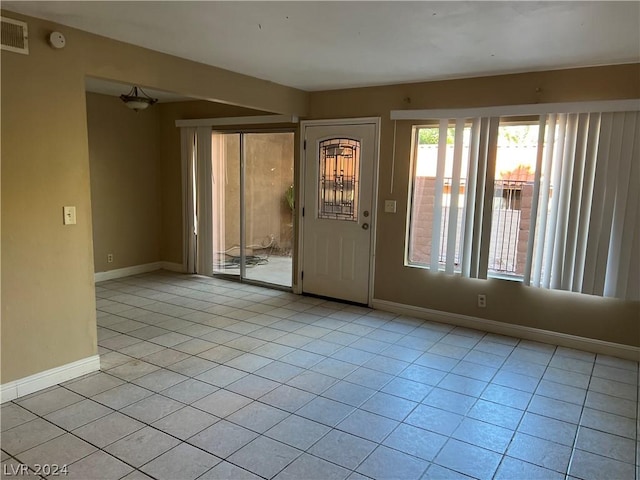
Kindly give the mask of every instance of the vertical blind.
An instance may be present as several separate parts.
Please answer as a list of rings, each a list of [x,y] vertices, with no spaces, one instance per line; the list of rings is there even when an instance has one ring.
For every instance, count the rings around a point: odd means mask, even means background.
[[[523,281],[527,285],[636,300],[640,300],[640,219],[640,115],[638,111],[616,112],[556,113],[539,115],[538,143],[531,210],[531,219]],[[448,273],[460,272],[463,276],[487,279],[489,256],[498,134],[500,117],[486,117],[440,118],[431,231],[430,268]],[[446,152],[447,133],[455,125],[453,159],[447,165]],[[470,129],[468,149],[463,149],[463,135],[465,128]],[[449,202],[448,209],[443,208],[446,197]],[[447,195],[445,180],[450,182]]]
[[[638,300],[640,287],[638,262],[633,263],[633,258],[637,258],[639,232],[638,209],[640,182],[640,124],[638,112],[594,113],[548,115],[544,118],[547,131],[546,142],[538,148],[544,152],[543,181],[537,175],[535,188],[539,189],[539,195],[535,196],[538,214],[535,234],[530,237],[532,255],[528,257],[525,283],[541,287]],[[546,204],[551,197],[551,205]]]
[[[447,273],[461,272],[465,276],[476,278],[486,278],[488,261],[488,237],[486,242],[481,241],[491,229],[490,221],[492,213],[493,177],[495,170],[495,139],[499,122],[499,118],[441,119],[438,128],[438,153],[436,169],[430,261],[430,268],[437,271],[442,269]],[[455,124],[453,156],[450,169],[447,169],[446,146],[449,124]],[[464,132],[470,123],[470,141],[467,149],[463,148]],[[443,208],[445,198],[449,199],[448,209]],[[445,192],[445,179],[449,181],[448,193]],[[446,254],[443,262],[439,253],[444,250]],[[447,215],[443,217],[445,210]]]
[[[183,270],[188,273],[196,273],[196,227],[195,212],[196,200],[195,196],[196,192],[195,186],[196,166],[196,128],[192,127],[184,127],[180,129],[181,139],[181,153],[183,208]]]
[[[212,218],[212,187],[213,177],[211,157],[212,153],[212,131],[210,126],[181,127],[181,152],[183,199],[183,267],[185,272],[209,275],[213,274],[213,251],[211,247],[213,240],[212,221],[198,221],[198,219]]]

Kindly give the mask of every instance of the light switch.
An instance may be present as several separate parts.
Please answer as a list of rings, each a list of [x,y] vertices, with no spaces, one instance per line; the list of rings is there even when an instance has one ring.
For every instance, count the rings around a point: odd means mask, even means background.
[[[72,225],[76,224],[76,207],[74,206],[64,206],[63,209],[63,221],[64,225]]]
[[[394,200],[385,200],[384,212],[388,213],[396,213],[396,201]]]

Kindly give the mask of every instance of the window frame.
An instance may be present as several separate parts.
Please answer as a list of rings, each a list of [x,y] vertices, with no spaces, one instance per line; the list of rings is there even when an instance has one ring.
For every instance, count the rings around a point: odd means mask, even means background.
[[[556,123],[556,116],[566,118],[567,123],[572,117],[575,124],[586,115],[589,119],[596,115],[599,123],[600,116],[608,115],[612,116],[623,114],[626,126],[629,118],[633,125],[640,125],[640,100],[633,99],[631,100],[596,102],[582,102],[562,104],[550,104],[483,108],[476,109],[404,111],[391,111],[391,120],[411,120],[411,151],[408,188],[408,199],[406,217],[406,229],[404,259],[404,266],[411,268],[420,268],[434,271],[430,262],[420,262],[412,259],[411,249],[414,242],[412,238],[412,231],[415,214],[414,207],[416,195],[417,163],[420,129],[425,128],[433,128],[438,120],[454,121],[462,111],[467,120],[480,112],[485,113],[501,113],[492,117],[491,120],[497,120],[498,127],[511,124],[524,123],[535,123],[536,118],[541,126],[545,125],[553,119],[553,131],[556,136],[560,135],[557,129],[560,124]],[[610,280],[609,276],[610,264],[610,259],[606,260],[605,269],[607,270],[605,279],[600,282],[613,282],[613,286],[601,288],[599,292],[585,291],[592,287],[581,285],[577,288],[575,282],[565,281],[563,273],[562,286],[554,285],[545,285],[545,288],[567,290],[602,296],[614,296],[620,298],[635,298],[639,294],[634,290],[637,289],[638,280],[634,278],[628,268],[624,268],[624,260],[614,258],[613,271],[617,272],[618,268],[622,268],[622,274],[614,273],[617,279]],[[553,160],[548,160],[545,156],[545,161],[559,162],[563,165],[568,162],[585,162],[584,157],[578,158],[578,155],[585,155],[584,151],[576,154],[577,150],[587,148],[581,145],[575,146],[575,142],[583,141],[579,136],[592,135],[591,129],[587,134],[586,129],[578,131],[578,138],[565,136],[565,131],[563,126],[561,130],[562,141],[573,142],[572,148],[577,149],[569,154],[560,152],[560,160],[556,159],[557,152],[551,154],[547,153],[547,140],[543,128],[539,134],[536,164],[536,177],[533,195],[536,208],[540,198],[540,182],[542,156],[550,155]],[[520,282],[526,285],[534,285],[534,279],[532,275],[531,265],[534,259],[533,255],[536,225],[541,221],[537,214],[531,212],[531,219],[530,234],[531,238],[528,242],[526,257],[526,269],[524,275],[511,275],[498,272],[489,272],[485,265],[484,275],[467,275],[463,272],[455,272],[459,275],[480,278],[488,278]],[[618,183],[613,184],[617,192],[607,193],[615,198],[622,196],[626,202],[632,201],[626,190],[631,191],[634,187],[632,175],[627,188],[624,176],[620,176]],[[575,217],[578,213],[582,215],[581,211],[576,213],[578,209],[583,208],[572,203],[567,203],[560,206],[561,211],[559,219],[554,221],[566,222],[566,217]],[[613,252],[614,257],[620,257],[619,253],[615,251],[616,240],[613,235],[609,238],[608,233],[604,232],[609,253]],[[618,160],[624,168],[636,171],[633,160],[629,168],[629,152],[627,156]],[[618,149],[627,150],[632,150],[637,157],[637,147],[629,146],[630,137],[626,136],[626,144],[622,142],[623,147],[618,146]],[[485,244],[489,244],[491,239],[491,229],[484,229],[485,234],[480,236],[480,240]],[[495,133],[494,150],[491,160],[495,169],[498,132],[496,128]],[[576,191],[582,190],[583,181],[588,186],[592,184],[593,179],[579,177],[580,187]],[[596,145],[601,135],[606,135],[600,129],[600,123],[594,128],[596,140]],[[583,263],[580,267],[573,264],[568,264],[572,270],[576,268],[591,268],[588,264]],[[626,289],[626,296],[620,296],[620,285],[616,286],[616,282],[623,282],[622,292]],[[487,204],[481,206],[482,214],[486,218]],[[625,214],[616,210],[614,215],[624,218]],[[627,235],[627,244],[638,240],[628,240],[636,237]],[[600,163],[601,153],[598,149],[597,155],[593,154]],[[490,177],[486,175],[485,179],[493,178],[495,183],[495,170]],[[629,129],[633,134],[633,127],[624,127],[626,133]],[[560,226],[561,229],[576,228],[571,226]],[[631,282],[633,288],[627,287],[627,281]],[[552,187],[560,190],[560,183]],[[553,262],[562,261],[567,265],[565,260],[562,258]],[[551,268],[555,271],[558,267],[554,264]],[[568,109],[569,113],[557,113]],[[637,255],[634,249],[630,255]],[[631,210],[636,211],[635,207],[631,205]],[[573,165],[568,169],[573,172]],[[443,270],[439,267],[437,274]],[[573,193],[567,194],[573,198]],[[623,275],[629,275],[628,279]],[[558,213],[554,212],[556,218]],[[569,275],[576,275],[574,272]],[[583,175],[579,171],[578,175]],[[587,228],[592,228],[587,224]],[[538,247],[534,248],[538,252]],[[586,255],[583,250],[582,255]],[[610,293],[615,290],[615,294]],[[623,193],[618,192],[622,189]],[[567,182],[566,178],[563,183]],[[520,107],[524,107],[519,111]]]

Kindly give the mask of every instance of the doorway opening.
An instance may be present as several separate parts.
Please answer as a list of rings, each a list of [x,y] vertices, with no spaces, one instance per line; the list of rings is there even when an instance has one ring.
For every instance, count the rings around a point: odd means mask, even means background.
[[[213,132],[212,134],[212,226],[213,274],[289,288],[292,286],[293,268],[292,254],[293,246],[293,229],[294,131],[264,132]]]

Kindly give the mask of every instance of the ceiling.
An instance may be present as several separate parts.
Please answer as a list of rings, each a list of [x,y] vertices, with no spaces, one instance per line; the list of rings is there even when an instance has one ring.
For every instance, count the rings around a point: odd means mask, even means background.
[[[138,1],[2,1],[2,9],[42,18],[114,39],[308,91],[355,87],[634,62],[640,62],[640,2],[519,2],[407,2],[385,1],[328,2],[298,1],[280,2]]]

